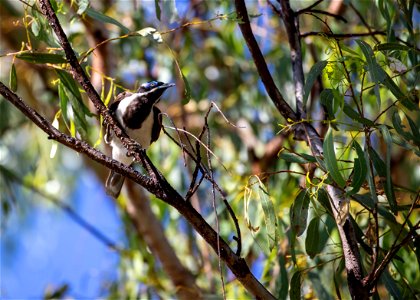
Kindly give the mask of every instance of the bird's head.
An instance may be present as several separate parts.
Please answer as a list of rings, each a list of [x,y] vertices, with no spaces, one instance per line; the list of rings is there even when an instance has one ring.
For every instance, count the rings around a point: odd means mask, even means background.
[[[141,85],[137,92],[138,93],[143,95],[141,96],[146,96],[147,98],[155,103],[157,103],[162,95],[164,91],[170,87],[175,86],[175,84],[173,83],[166,83],[158,81],[149,81],[151,82],[144,83]]]

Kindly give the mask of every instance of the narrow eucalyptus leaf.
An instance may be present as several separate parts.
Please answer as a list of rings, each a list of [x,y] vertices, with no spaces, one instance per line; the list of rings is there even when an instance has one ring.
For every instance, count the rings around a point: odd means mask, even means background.
[[[21,53],[16,55],[16,58],[23,60],[30,63],[39,64],[51,63],[52,64],[58,64],[67,63],[66,59],[63,55],[59,54],[48,53],[32,52],[23,52]]]
[[[296,271],[292,276],[290,283],[290,291],[289,295],[291,300],[300,300],[301,298],[301,271]]]
[[[346,183],[344,179],[339,170],[337,161],[334,148],[333,135],[331,128],[330,128],[327,133],[324,139],[323,149],[324,155],[324,159],[327,169],[331,177],[341,188],[345,187]]]
[[[365,154],[360,145],[354,139],[352,146],[356,151],[358,157],[354,160],[354,164],[353,179],[351,184],[352,188],[352,190],[348,192],[348,195],[352,195],[357,193],[364,182],[365,181],[368,169],[367,168],[367,162],[365,159]]]
[[[16,71],[15,64],[12,64],[10,72],[9,85],[10,89],[14,92],[18,91],[17,90],[18,85]]]
[[[312,88],[315,82],[322,72],[328,63],[327,61],[320,61],[316,63],[315,63],[312,67],[308,74],[305,84],[304,89],[304,95],[303,102],[304,106],[306,106],[309,95]]]
[[[260,182],[258,190],[259,196],[263,210],[264,216],[264,220],[266,225],[267,233],[267,238],[270,252],[274,248],[277,243],[278,239],[276,233],[277,222],[275,213],[274,206],[266,190],[266,188],[262,182]]]
[[[130,32],[130,30],[115,19],[99,12],[90,7],[85,10],[86,14],[92,18],[101,22],[106,23],[112,24],[117,26],[126,34]]]
[[[307,224],[308,211],[310,199],[308,191],[304,189],[299,192],[299,193],[295,199],[290,209],[291,223],[292,230],[295,232],[296,236],[302,235],[306,228]]]
[[[155,6],[156,16],[159,21],[161,21],[161,10],[159,0],[155,0]]]

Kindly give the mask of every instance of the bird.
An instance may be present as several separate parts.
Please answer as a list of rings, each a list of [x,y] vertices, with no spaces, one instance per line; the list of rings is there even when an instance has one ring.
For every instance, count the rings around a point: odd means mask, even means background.
[[[135,94],[127,91],[121,93],[116,96],[113,102],[108,108],[110,112],[118,122],[128,136],[140,144],[141,148],[146,149],[154,142],[158,139],[161,129],[161,112],[159,108],[155,106],[160,100],[164,92],[169,88],[176,85],[172,83],[166,83],[159,81],[151,81],[142,84]],[[121,141],[112,131],[111,127],[104,123],[106,130],[104,137],[104,141],[112,147],[112,158],[124,164],[131,166],[134,158],[127,156],[127,150],[124,146]],[[105,184],[106,193],[114,198],[118,198],[124,182],[125,177],[115,171],[111,170]]]

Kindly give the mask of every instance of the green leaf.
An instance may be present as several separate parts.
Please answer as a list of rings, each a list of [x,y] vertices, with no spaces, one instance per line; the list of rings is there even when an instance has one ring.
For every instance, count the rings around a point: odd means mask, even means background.
[[[38,37],[41,30],[41,26],[39,21],[35,16],[32,21],[31,26],[32,33],[33,33],[35,37]]]
[[[335,119],[334,101],[334,95],[331,89],[325,89],[321,92],[320,97],[321,104],[325,106],[330,120]]]
[[[410,133],[405,131],[403,127],[405,127],[404,126],[398,112],[396,110],[392,116],[392,123],[394,127],[398,134],[407,141],[414,140],[414,136]]]
[[[300,300],[301,298],[301,271],[296,271],[293,275],[290,282],[290,292],[289,297],[290,295],[290,300]]]
[[[308,227],[305,241],[305,245],[306,253],[312,258],[313,258],[322,251],[326,244],[329,238],[328,232],[336,225],[334,220],[331,216],[327,215],[325,221],[322,221],[320,217],[316,216],[310,222]]]
[[[10,89],[14,92],[18,91],[17,90],[17,77],[16,73],[15,64],[12,64],[10,72],[9,85]]]
[[[279,154],[279,158],[285,160],[286,162],[293,163],[304,164],[312,162],[316,162],[316,159],[312,156],[308,155],[305,157],[302,156],[298,154],[292,153],[282,152]]]
[[[392,79],[382,68],[377,62],[374,56],[374,54],[370,46],[365,42],[361,40],[355,41],[358,43],[362,51],[366,58],[367,64],[367,68],[371,75],[372,79],[376,83],[381,83],[386,86],[397,99],[407,108],[411,110],[418,110],[417,106],[414,103],[409,96],[404,94],[396,83]]]
[[[328,194],[323,188],[319,188],[317,192],[317,199],[320,204],[324,207],[330,216],[333,216],[333,213],[331,205]]]
[[[23,60],[30,63],[39,64],[51,63],[52,64],[58,64],[67,63],[66,59],[63,55],[59,54],[48,53],[30,52],[23,52],[16,55],[16,58]]]
[[[278,254],[278,260],[280,269],[280,273],[277,277],[275,285],[275,294],[277,299],[282,300],[286,300],[287,298],[289,285],[286,266],[286,261],[284,255],[280,254],[279,256]]]
[[[314,217],[310,222],[307,231],[307,233],[305,241],[305,245],[306,253],[312,258],[319,253],[321,249],[320,249],[319,245],[320,233],[319,229],[320,221],[319,217]]]
[[[339,170],[337,161],[334,148],[333,134],[331,129],[330,127],[324,139],[323,149],[324,155],[324,160],[328,171],[332,179],[337,183],[339,187],[344,188],[346,184],[345,180],[344,179]]]
[[[359,113],[354,110],[353,109],[351,106],[346,103],[345,103],[343,108],[343,112],[349,117],[353,120],[357,121],[362,124],[368,126],[373,126],[374,124],[374,122],[370,120],[359,115]]]
[[[155,0],[155,6],[156,16],[159,21],[161,21],[161,10],[159,2],[160,2],[159,0]]]
[[[182,105],[185,105],[191,100],[192,96],[191,92],[191,88],[187,79],[184,75],[182,71],[180,70],[181,75],[184,83],[185,88],[184,91],[184,96],[185,96],[182,100]]]
[[[367,166],[367,162],[365,159],[365,153],[362,149],[360,145],[354,140],[352,144],[352,147],[356,150],[357,154],[358,157],[354,160],[354,166],[353,179],[351,184],[352,188],[353,189],[346,194],[350,196],[357,193],[362,185],[366,178],[367,172],[368,171]]]
[[[75,116],[74,121],[77,129],[82,135],[87,132],[88,128],[86,117],[92,115],[88,109],[83,102],[80,92],[76,83],[72,77],[66,72],[61,70],[56,70],[57,73],[63,86],[70,92],[66,94],[68,96],[66,100],[70,102],[73,109],[73,112]]]
[[[332,300],[333,298],[328,292],[322,283],[318,273],[313,272],[309,272],[308,275],[309,281],[310,281],[318,299],[327,300]]]
[[[392,143],[392,139],[388,129],[385,125],[380,125],[380,129],[387,147],[386,158],[386,176],[385,193],[387,197],[388,202],[391,210],[396,216],[398,212],[398,207],[394,190],[394,186],[392,181],[391,172],[391,157]]]
[[[94,19],[99,21],[102,22],[112,24],[118,26],[123,32],[125,34],[129,33],[130,31],[129,29],[113,18],[103,14],[97,11],[90,7],[86,9],[86,11],[87,15]]]
[[[372,160],[374,167],[377,173],[380,177],[385,177],[386,175],[386,166],[384,162],[373,148],[369,148],[368,151],[369,155]]]
[[[403,299],[402,294],[398,285],[389,273],[388,269],[386,269],[382,274],[380,278],[380,281],[384,284],[390,295],[391,295],[395,298],[393,299]]]
[[[302,189],[297,196],[292,205],[290,209],[291,226],[294,233],[298,236],[302,235],[306,228],[307,224],[308,210],[310,199],[309,195],[308,190]]]
[[[68,115],[68,111],[67,106],[69,102],[69,98],[61,81],[58,85],[58,93],[60,101],[61,116],[67,128],[70,130],[70,123]]]
[[[415,143],[420,147],[419,142],[420,144],[420,130],[412,119],[407,115],[406,116],[406,117],[409,123],[410,128],[412,133],[413,141]]]
[[[327,61],[319,61],[313,65],[307,77],[304,88],[304,95],[303,102],[304,106],[306,106],[309,95],[313,85],[316,80],[328,63]]]
[[[267,230],[267,238],[270,252],[274,248],[277,243],[277,236],[276,232],[277,222],[274,206],[271,200],[264,184],[259,180],[258,192],[262,207],[263,208],[264,218]]]

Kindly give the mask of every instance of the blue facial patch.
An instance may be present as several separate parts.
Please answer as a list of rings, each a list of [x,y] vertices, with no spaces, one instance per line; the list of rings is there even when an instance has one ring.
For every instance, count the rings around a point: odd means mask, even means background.
[[[155,81],[152,81],[142,84],[142,87],[146,89],[147,90],[153,89],[154,88],[158,86],[159,86],[159,82]]]

